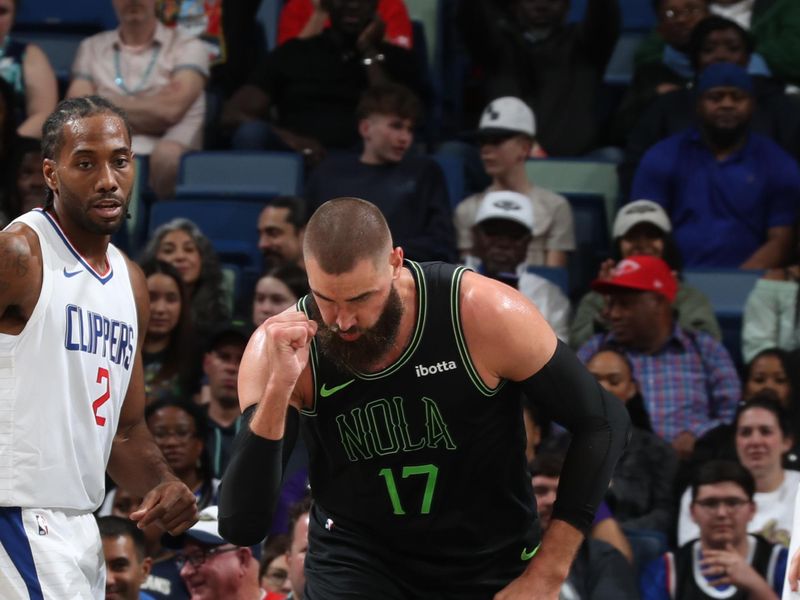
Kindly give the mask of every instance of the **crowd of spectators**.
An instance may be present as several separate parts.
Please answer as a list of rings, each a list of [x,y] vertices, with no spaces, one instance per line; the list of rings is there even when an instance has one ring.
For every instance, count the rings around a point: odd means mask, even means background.
[[[800,481],[800,408],[796,376],[800,346],[800,254],[797,231],[800,189],[800,4],[794,0],[652,0],[655,22],[636,53],[630,82],[620,89],[603,82],[625,16],[618,0],[586,0],[583,14],[569,19],[570,0],[442,0],[455,18],[442,26],[463,63],[458,115],[441,116],[441,82],[433,81],[403,0],[285,0],[274,40],[266,40],[256,21],[260,0],[111,0],[119,26],[87,37],[79,46],[68,82],[58,81],[42,48],[16,39],[13,26],[18,0],[0,0],[0,226],[46,201],[38,137],[42,123],[61,95],[104,95],[130,115],[135,153],[145,158],[141,194],[147,204],[172,201],[182,155],[193,150],[278,150],[302,156],[306,177],[296,195],[257,198],[264,207],[249,233],[261,270],[243,284],[229,279],[224,257],[189,214],[165,223],[127,249],[139,261],[147,279],[151,317],[143,344],[148,426],[174,472],[196,493],[204,518],[180,540],[162,540],[157,531],[138,531],[125,518],[141,501],[111,483],[99,519],[108,568],[107,595],[126,598],[301,598],[308,515],[307,463],[302,440],[290,459],[272,532],[260,547],[243,548],[227,543],[217,532],[216,493],[241,423],[236,382],[242,355],[252,330],[308,293],[301,248],[305,223],[314,208],[336,196],[362,196],[380,207],[407,259],[457,261],[517,289],[534,302],[560,338],[570,344],[602,385],[626,404],[634,425],[631,441],[617,468],[591,536],[581,548],[562,594],[563,598],[776,597],[780,594],[794,495]],[[620,195],[609,205],[610,241],[592,279],[575,281],[572,266],[583,250],[569,190],[547,189],[533,180],[525,165],[551,158],[614,162],[618,169]],[[742,309],[741,346],[728,343],[709,299],[682,278],[697,267],[752,271],[761,274]],[[529,435],[528,458],[543,528],[555,498],[564,444],[562,430],[523,398]],[[464,197],[455,197],[438,158],[457,161]]]

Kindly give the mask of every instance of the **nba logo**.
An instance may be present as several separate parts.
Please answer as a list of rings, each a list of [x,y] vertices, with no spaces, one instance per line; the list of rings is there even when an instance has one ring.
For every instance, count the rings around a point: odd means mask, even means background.
[[[35,517],[36,523],[38,527],[38,533],[41,537],[48,534],[48,527],[46,521],[42,515],[36,514]]]

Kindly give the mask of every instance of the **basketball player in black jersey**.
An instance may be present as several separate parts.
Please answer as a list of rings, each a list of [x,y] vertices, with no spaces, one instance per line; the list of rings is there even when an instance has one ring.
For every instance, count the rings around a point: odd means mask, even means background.
[[[284,466],[300,424],[309,448],[311,488],[315,503],[310,516],[305,600],[464,598],[510,600],[519,598],[554,600],[608,483],[612,469],[627,440],[628,418],[621,403],[606,393],[555,335],[533,305],[514,289],[458,267],[441,263],[421,264],[403,260],[402,248],[393,248],[389,228],[377,207],[363,200],[343,197],[323,204],[310,219],[305,233],[304,256],[312,292],[294,308],[267,320],[251,337],[239,373],[240,402],[249,427],[243,427],[220,491],[220,530],[233,544],[257,544],[268,530]],[[521,406],[522,392],[573,433],[550,526],[542,539],[525,462],[525,437]]]

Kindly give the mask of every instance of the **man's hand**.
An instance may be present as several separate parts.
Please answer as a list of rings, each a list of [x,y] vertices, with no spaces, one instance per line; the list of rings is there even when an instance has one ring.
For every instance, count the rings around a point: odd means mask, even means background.
[[[360,34],[356,43],[356,47],[363,57],[371,57],[377,53],[377,49],[384,37],[385,29],[385,24],[377,14],[375,17]]]
[[[800,548],[797,550],[791,559],[787,572],[787,578],[792,591],[798,591],[798,579],[800,579]]]
[[[198,514],[195,495],[183,482],[176,480],[162,483],[151,490],[144,498],[138,509],[130,514],[130,518],[137,523],[138,529],[143,529],[154,523],[172,535],[179,535],[197,522]]]
[[[292,390],[308,362],[311,341],[316,333],[317,329],[317,322],[307,318],[304,313],[297,311],[283,312],[270,318],[263,324],[265,335],[264,347],[271,374],[270,383]]]
[[[672,441],[672,445],[680,460],[686,460],[690,458],[694,449],[696,438],[692,433],[684,431],[682,432]]]
[[[493,600],[558,600],[561,587],[564,582],[552,581],[549,582],[545,579],[537,578],[530,569],[524,573],[495,595]]]
[[[758,574],[742,555],[737,552],[733,546],[729,544],[725,550],[717,550],[703,549],[700,563],[702,572],[705,576],[712,580],[714,585],[732,585],[741,590],[755,593],[757,598],[764,597],[758,593],[764,591],[764,587],[769,587],[765,580]]]

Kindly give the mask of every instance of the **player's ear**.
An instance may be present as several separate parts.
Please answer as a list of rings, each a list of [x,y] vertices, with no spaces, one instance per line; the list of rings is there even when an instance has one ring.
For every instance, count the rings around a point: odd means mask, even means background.
[[[43,164],[43,174],[47,185],[53,192],[57,192],[58,184],[56,173],[57,166],[55,161],[51,159],[44,159]]]
[[[393,275],[392,273],[393,279],[397,279],[400,275],[403,265],[404,254],[403,250],[400,246],[396,246],[391,252],[390,257],[390,263],[392,267]]]

